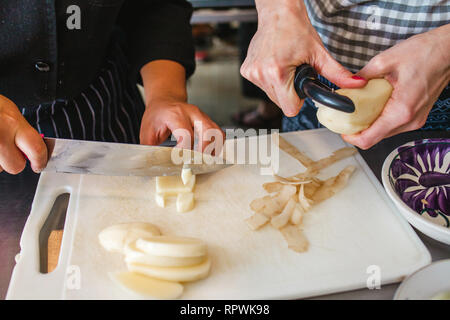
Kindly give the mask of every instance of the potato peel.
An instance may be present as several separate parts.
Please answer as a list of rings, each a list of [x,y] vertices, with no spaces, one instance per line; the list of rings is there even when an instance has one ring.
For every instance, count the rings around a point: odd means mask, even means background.
[[[282,177],[274,174],[276,181],[263,184],[264,190],[270,194],[254,200],[250,203],[250,207],[255,213],[250,217],[245,220],[252,230],[258,230],[269,222],[272,226],[280,231],[287,244],[289,249],[298,252],[304,252],[308,250],[309,243],[301,228],[303,220],[304,214],[308,211],[315,205],[331,197],[344,188],[348,183],[350,177],[355,170],[355,166],[350,165],[345,168],[337,175],[322,181],[316,177],[323,169],[343,159],[351,156],[356,153],[356,149],[351,147],[347,147],[336,150],[330,156],[314,161],[305,154],[297,149],[292,145],[280,136],[278,136],[278,147],[297,160],[306,167],[306,171],[302,172],[290,177]]]
[[[294,146],[291,144],[277,133],[273,133],[275,134],[273,135],[278,137],[278,147],[285,152],[297,160],[304,166],[307,168],[314,164],[314,161],[310,158],[304,153],[299,150]]]
[[[257,212],[250,217],[245,220],[250,228],[253,230],[257,230],[266,224],[269,220],[264,214]]]
[[[280,214],[273,217],[272,217],[271,221],[271,225],[276,228],[279,229],[283,227],[290,221],[292,214],[296,204],[295,198],[291,198],[286,205],[283,210]]]
[[[306,237],[298,226],[289,225],[280,229],[280,231],[286,242],[288,246],[288,248],[294,251],[299,252],[303,252],[307,251],[309,246],[309,242]]]
[[[344,188],[347,184],[350,177],[355,170],[355,166],[350,165],[341,171],[337,176],[327,179],[319,189],[313,195],[312,199],[314,203],[319,203],[331,197],[338,192]]]

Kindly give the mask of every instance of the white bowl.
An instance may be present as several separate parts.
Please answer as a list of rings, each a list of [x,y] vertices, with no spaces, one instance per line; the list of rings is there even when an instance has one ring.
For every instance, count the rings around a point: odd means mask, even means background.
[[[450,173],[450,139],[426,139],[407,143],[393,150],[385,160],[382,169],[382,181],[386,191],[402,215],[416,228],[428,236],[443,243],[450,245],[450,219],[448,211],[450,204],[450,184],[447,184]],[[444,184],[433,186],[437,181],[444,181]],[[432,181],[432,175],[437,176],[438,180]],[[410,201],[408,205],[405,201]]]
[[[450,269],[450,259],[445,260],[441,260],[433,263],[420,269],[409,276],[403,281],[396,291],[394,298],[394,300],[415,300],[436,299],[435,296],[441,294],[450,292],[450,278],[447,273]]]

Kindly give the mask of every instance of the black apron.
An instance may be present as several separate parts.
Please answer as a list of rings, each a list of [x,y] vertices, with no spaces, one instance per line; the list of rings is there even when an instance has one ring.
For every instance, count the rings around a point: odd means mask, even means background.
[[[40,133],[47,137],[99,141],[129,143],[139,143],[139,133],[141,120],[145,107],[144,103],[136,85],[130,81],[128,63],[119,43],[112,45],[111,52],[98,76],[92,84],[75,98],[68,100],[59,100],[34,106],[20,108],[21,112],[30,124]]]

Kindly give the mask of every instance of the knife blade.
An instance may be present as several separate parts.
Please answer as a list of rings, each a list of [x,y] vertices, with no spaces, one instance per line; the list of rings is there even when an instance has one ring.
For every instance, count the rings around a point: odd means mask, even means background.
[[[201,174],[213,172],[229,166],[222,159],[190,150],[168,147],[151,146],[103,142],[49,138],[43,138],[48,148],[49,159],[46,168],[42,171],[81,174],[90,174],[114,176],[149,176],[180,175],[182,168],[190,168],[193,174]],[[176,161],[172,161],[174,152]]]

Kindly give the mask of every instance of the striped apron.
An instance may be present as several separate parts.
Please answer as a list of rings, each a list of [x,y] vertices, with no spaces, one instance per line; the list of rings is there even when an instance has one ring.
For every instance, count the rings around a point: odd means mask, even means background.
[[[73,99],[55,101],[38,105],[21,108],[21,112],[30,124],[40,133],[47,137],[111,142],[132,143],[139,143],[140,122],[145,109],[144,103],[135,83],[129,80],[129,68],[127,60],[118,43],[113,46],[109,56],[100,71],[98,76],[90,86]]]

